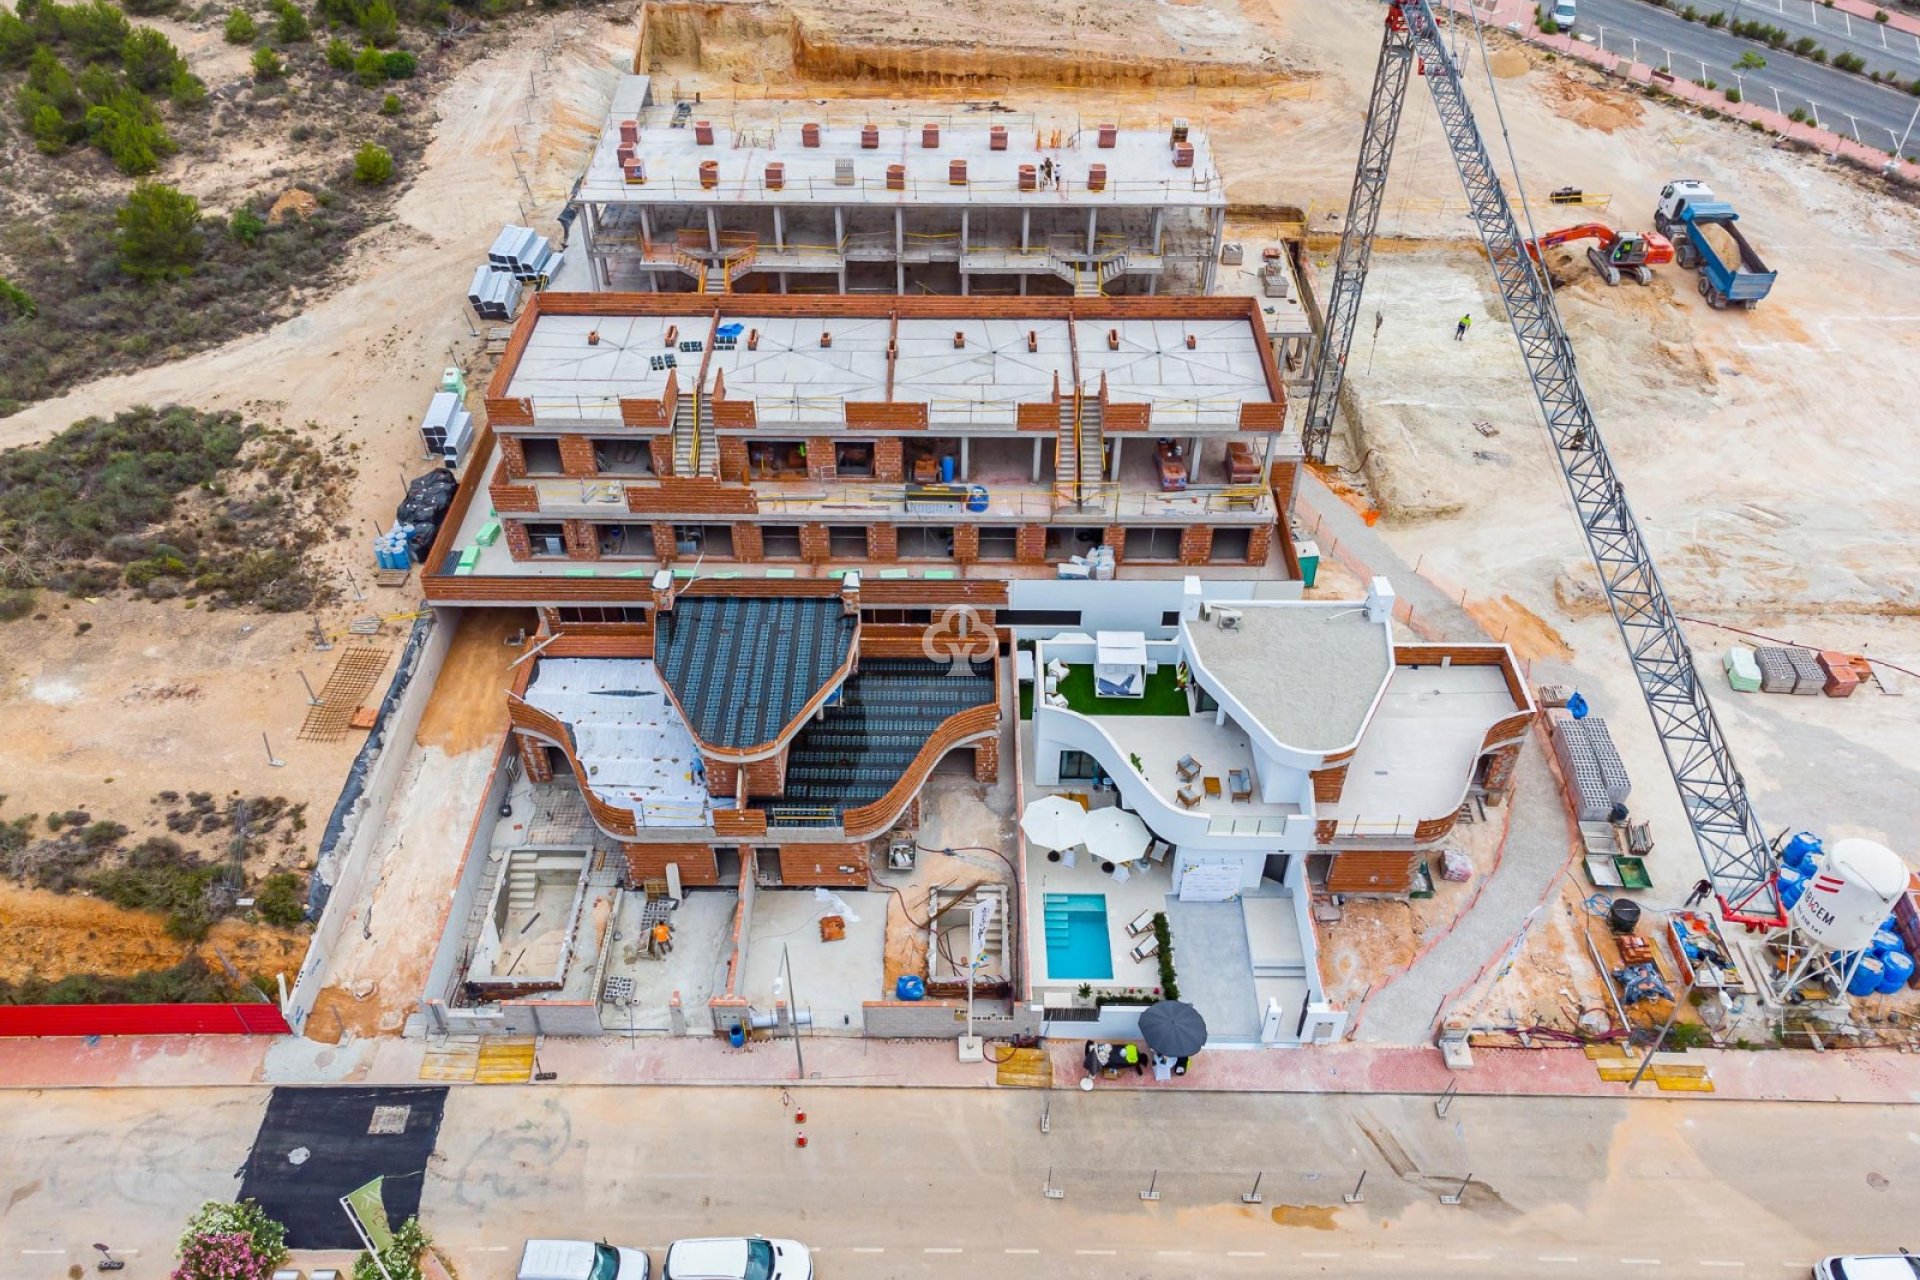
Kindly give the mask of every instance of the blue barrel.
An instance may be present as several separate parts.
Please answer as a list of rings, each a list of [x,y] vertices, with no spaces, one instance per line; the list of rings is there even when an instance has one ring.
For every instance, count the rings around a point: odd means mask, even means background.
[[[1807,860],[1812,856],[1822,851],[1822,840],[1811,832],[1802,831],[1794,834],[1783,851],[1782,857],[1785,864],[1804,871]]]
[[[729,1029],[728,1036],[730,1045],[735,1048],[743,1048],[745,1041],[745,1028],[740,1024],[733,1024]]]
[[[924,980],[919,975],[903,974],[896,979],[895,998],[902,1001],[918,1001],[924,999],[926,993]]]
[[[1878,993],[1885,976],[1885,971],[1881,961],[1872,955],[1860,959],[1846,990],[1850,996],[1859,997],[1869,996]]]
[[[1778,888],[1783,907],[1791,908],[1804,891],[1806,877],[1802,872],[1784,864],[1778,872]]]
[[[1906,949],[1904,942],[1896,932],[1883,929],[1875,933],[1870,943],[1870,948],[1875,954],[1884,955],[1890,953],[1904,953]]]
[[[1891,952],[1881,958],[1883,974],[1878,990],[1880,994],[1895,994],[1908,984],[1914,972],[1915,964],[1913,958],[1903,952]]]
[[[954,482],[957,473],[956,460],[953,455],[943,455],[940,460],[940,474],[942,483],[950,485]]]

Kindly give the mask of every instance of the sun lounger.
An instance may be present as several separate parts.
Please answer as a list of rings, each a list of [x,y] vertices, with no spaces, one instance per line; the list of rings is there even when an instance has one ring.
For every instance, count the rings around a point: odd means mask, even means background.
[[[1153,928],[1153,921],[1154,913],[1150,908],[1143,911],[1127,924],[1127,931],[1130,937],[1138,938],[1151,933]]]
[[[1158,955],[1159,945],[1157,937],[1148,937],[1130,950],[1129,954],[1137,962],[1144,962]]]

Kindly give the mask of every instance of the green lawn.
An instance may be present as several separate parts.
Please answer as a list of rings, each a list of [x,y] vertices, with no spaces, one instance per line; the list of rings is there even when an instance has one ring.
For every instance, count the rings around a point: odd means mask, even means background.
[[[1101,698],[1094,695],[1093,666],[1073,665],[1058,688],[1067,698],[1070,709],[1085,715],[1167,716],[1187,717],[1190,713],[1186,693],[1177,685],[1175,664],[1163,663],[1156,672],[1146,677],[1144,696],[1140,698]],[[1031,719],[1034,685],[1022,683],[1020,691],[1022,719]]]

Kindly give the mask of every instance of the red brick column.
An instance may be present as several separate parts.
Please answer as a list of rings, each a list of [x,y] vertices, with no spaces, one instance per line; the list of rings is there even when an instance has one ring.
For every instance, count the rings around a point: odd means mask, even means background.
[[[1487,804],[1498,806],[1512,791],[1519,748],[1517,744],[1499,748],[1489,756],[1484,775],[1484,783],[1487,793]]]
[[[1262,526],[1253,530],[1249,540],[1248,565],[1261,566],[1267,564],[1277,533],[1273,528]]]
[[[673,473],[672,439],[666,435],[655,435],[648,437],[648,445],[654,474],[658,477],[670,477]]]
[[[505,540],[511,558],[516,561],[525,561],[531,559],[531,549],[530,538],[523,521],[508,519],[502,521]]]
[[[1120,526],[1108,526],[1103,532],[1103,539],[1105,544],[1111,551],[1116,564],[1123,563],[1125,558],[1126,529]]]
[[[498,438],[502,461],[507,477],[514,479],[526,478],[527,473],[523,446],[519,437],[501,434]]]
[[[1271,469],[1270,485],[1279,506],[1280,518],[1284,519],[1296,485],[1300,464],[1296,462],[1276,462]]]
[[[1018,564],[1040,564],[1045,563],[1047,536],[1046,526],[1029,524],[1020,526],[1017,533],[1015,559]]]
[[[826,437],[813,437],[806,440],[806,456],[807,474],[810,479],[827,480],[836,478],[837,472],[833,439]]]
[[[655,547],[655,558],[664,564],[671,563],[676,557],[674,541],[674,525],[669,522],[656,522],[652,525]]]
[[[965,565],[976,563],[979,558],[979,526],[970,524],[959,524],[954,527],[953,555],[956,562]]]
[[[801,558],[809,563],[816,564],[824,563],[830,556],[828,530],[824,524],[813,523],[800,526]]]
[[[977,782],[984,783],[993,783],[997,781],[999,761],[999,742],[996,737],[978,744],[974,748],[974,775]]]
[[[578,435],[561,435],[559,441],[562,474],[568,477],[579,478],[591,477],[597,474],[598,469],[594,454],[593,442],[589,437]]]
[[[564,541],[569,558],[576,559],[596,560],[600,558],[599,542],[593,522],[584,520],[567,520],[564,526]]]
[[[1213,538],[1213,527],[1206,525],[1187,526],[1183,531],[1179,549],[1179,563],[1184,566],[1204,565],[1210,561]]]
[[[869,560],[880,561],[892,561],[897,559],[897,526],[891,524],[875,523],[868,526],[866,532],[866,555]]]
[[[876,481],[886,483],[901,483],[904,478],[903,441],[898,437],[887,437],[876,440],[874,448],[874,469]]]
[[[515,734],[526,778],[531,782],[542,783],[552,782],[553,776],[544,744],[523,734]]]
[[[758,562],[764,559],[764,547],[762,530],[758,524],[741,522],[732,525],[733,551],[733,559],[742,562]]]
[[[748,452],[746,439],[735,436],[724,436],[719,438],[718,466],[720,478],[728,483],[746,483],[748,479]]]

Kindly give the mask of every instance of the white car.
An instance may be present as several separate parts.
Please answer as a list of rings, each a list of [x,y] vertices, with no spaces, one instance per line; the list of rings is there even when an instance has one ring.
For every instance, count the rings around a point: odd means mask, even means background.
[[[1920,1259],[1903,1252],[1893,1255],[1862,1255],[1832,1256],[1821,1260],[1813,1269],[1814,1280],[1920,1280]]]
[[[1562,33],[1571,33],[1576,21],[1576,0],[1554,0],[1547,7],[1547,13]]]
[[[647,1280],[650,1260],[643,1251],[580,1240],[531,1239],[526,1242],[516,1280]]]
[[[771,1239],[754,1237],[684,1239],[675,1242],[668,1248],[660,1280],[812,1280],[811,1252],[803,1245],[791,1239]]]

